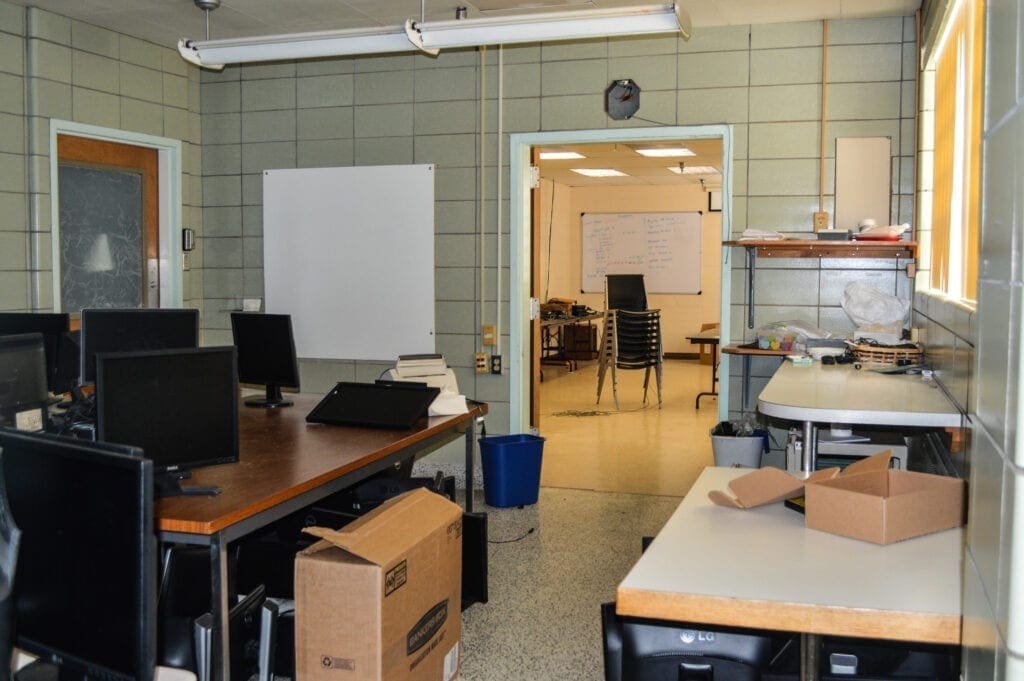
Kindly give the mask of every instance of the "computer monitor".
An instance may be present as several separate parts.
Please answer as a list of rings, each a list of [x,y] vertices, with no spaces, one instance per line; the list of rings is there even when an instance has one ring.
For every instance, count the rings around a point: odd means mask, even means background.
[[[55,393],[66,392],[69,388],[64,388],[58,382],[57,376],[58,370],[59,339],[69,328],[69,315],[65,313],[0,313],[0,336],[33,333],[42,333],[43,337],[46,360],[46,372],[48,391]]]
[[[250,399],[245,401],[246,406],[269,408],[289,406],[293,403],[282,398],[281,387],[299,389],[299,374],[290,315],[257,313],[233,312],[231,316],[233,340],[238,352],[238,374],[240,383],[266,384],[266,397],[261,399]]]
[[[207,487],[180,487],[178,480],[189,477],[189,471],[198,467],[238,461],[238,393],[234,346],[127,353],[101,354],[97,357],[96,401],[97,440],[141,447],[154,464],[158,497],[180,494],[215,494],[219,489]]]
[[[79,329],[62,333],[57,340],[56,371],[53,384],[51,386],[51,392],[58,393],[75,392],[79,384],[81,360],[81,333]]]
[[[154,533],[152,463],[136,448],[100,444],[68,438],[0,429],[0,454],[12,515],[22,530],[13,594],[17,646],[60,669],[65,676],[149,681],[154,677],[156,632],[156,539]]]
[[[647,301],[643,274],[608,274],[606,284],[606,310],[621,309],[629,311],[647,311]]]
[[[34,410],[39,412],[39,427],[42,427],[42,414],[40,410],[48,398],[46,378],[46,362],[43,335],[38,333],[0,336],[0,425],[16,425],[18,413]]]
[[[100,353],[143,351],[198,347],[199,315],[197,310],[191,309],[84,309],[81,315],[81,384],[94,383],[96,375],[96,355]]]

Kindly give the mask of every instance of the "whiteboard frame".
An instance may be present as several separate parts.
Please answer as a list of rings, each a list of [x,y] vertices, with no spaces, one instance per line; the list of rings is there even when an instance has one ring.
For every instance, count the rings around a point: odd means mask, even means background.
[[[434,166],[430,164],[265,170],[263,174],[263,235],[266,312],[291,314],[297,354],[301,358],[394,361],[399,354],[435,352],[435,299]]]
[[[639,212],[599,212],[581,213],[580,218],[581,247],[580,290],[584,293],[603,293],[605,289],[605,274],[644,274],[646,294],[657,294],[700,295],[702,291],[701,282],[703,229],[702,231],[703,211],[641,211]],[[693,262],[680,262],[678,271],[674,272],[670,278],[687,276],[691,281],[665,285],[660,284],[663,278],[652,272],[645,247],[643,265],[631,268],[614,265],[603,272],[588,273],[587,220],[591,216],[616,216],[619,220],[631,218],[653,216],[677,216],[679,220],[689,221],[696,218],[695,233],[688,236],[695,242],[695,251],[687,251],[683,253],[675,253],[672,264],[676,266],[676,259],[682,256],[691,258]],[[694,225],[682,224],[681,228],[694,229]],[[645,241],[649,243],[649,232]]]

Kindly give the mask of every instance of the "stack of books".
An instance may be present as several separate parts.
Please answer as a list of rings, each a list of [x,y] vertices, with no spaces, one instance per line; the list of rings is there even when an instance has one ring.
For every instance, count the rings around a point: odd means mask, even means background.
[[[395,372],[400,380],[420,379],[432,376],[445,376],[449,370],[442,354],[417,354],[415,355],[400,355],[396,363]]]

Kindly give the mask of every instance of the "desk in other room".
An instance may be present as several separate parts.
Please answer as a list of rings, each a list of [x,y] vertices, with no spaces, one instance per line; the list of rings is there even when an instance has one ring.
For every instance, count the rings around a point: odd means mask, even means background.
[[[617,611],[620,615],[704,624],[789,631],[812,635],[828,635],[958,644],[961,632],[961,568],[963,529],[957,528],[883,546],[805,528],[804,516],[778,503],[747,510],[715,506],[706,496],[711,489],[726,489],[729,481],[750,471],[733,468],[706,468],[658,535],[617,588]]]
[[[230,678],[229,661],[221,654],[228,649],[227,627],[228,601],[228,543],[385,469],[402,460],[424,454],[462,437],[465,441],[467,481],[473,480],[473,453],[476,419],[488,413],[487,404],[471,402],[468,414],[430,417],[408,431],[374,429],[306,423],[305,417],[322,397],[302,394],[291,396],[295,406],[276,409],[240,408],[239,422],[239,462],[195,469],[190,484],[219,486],[221,494],[207,497],[174,497],[158,500],[155,510],[156,527],[160,541],[209,546],[211,554],[211,611],[214,617],[213,650],[214,678]],[[466,511],[472,512],[472,494],[466,494]]]
[[[711,377],[711,390],[702,392],[697,395],[695,403],[695,408],[699,410],[700,399],[705,396],[718,396],[717,386],[718,380],[717,374],[718,364],[719,329],[717,327],[686,336],[687,340],[692,344],[710,344],[712,348]]]

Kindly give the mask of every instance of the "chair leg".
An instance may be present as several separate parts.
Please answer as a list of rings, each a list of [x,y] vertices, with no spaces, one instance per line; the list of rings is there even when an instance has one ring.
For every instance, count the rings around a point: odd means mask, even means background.
[[[662,407],[662,363],[660,360],[655,367],[656,377],[656,381],[658,400],[658,406],[660,410]]]
[[[645,368],[645,373],[643,385],[643,401],[642,403],[646,405],[648,401],[648,390],[651,368],[649,366]]]

